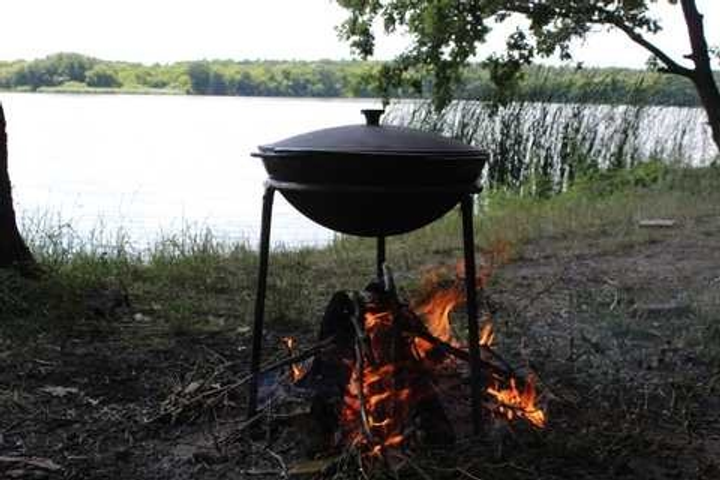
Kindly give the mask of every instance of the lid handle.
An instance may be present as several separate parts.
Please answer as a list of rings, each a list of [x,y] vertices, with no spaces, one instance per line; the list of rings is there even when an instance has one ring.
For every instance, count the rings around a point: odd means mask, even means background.
[[[364,109],[360,111],[365,117],[367,126],[372,126],[376,127],[380,125],[380,120],[385,111],[384,109]]]

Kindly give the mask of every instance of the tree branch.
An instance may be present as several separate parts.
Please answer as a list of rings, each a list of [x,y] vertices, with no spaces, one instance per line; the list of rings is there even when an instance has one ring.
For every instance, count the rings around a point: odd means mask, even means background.
[[[612,18],[610,21],[611,24],[625,33],[632,41],[646,49],[658,58],[665,66],[664,71],[690,78],[694,76],[694,70],[684,67],[679,64],[659,48],[648,40],[638,32],[626,24],[619,18]]]

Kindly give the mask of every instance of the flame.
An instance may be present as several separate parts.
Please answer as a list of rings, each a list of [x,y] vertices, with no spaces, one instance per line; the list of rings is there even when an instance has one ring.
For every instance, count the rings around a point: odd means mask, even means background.
[[[538,428],[543,428],[546,424],[545,412],[536,405],[536,399],[537,397],[534,378],[532,376],[527,379],[525,387],[521,392],[517,387],[517,383],[515,378],[510,378],[510,382],[509,388],[501,389],[497,384],[493,387],[488,387],[487,392],[498,402],[497,411],[507,419],[511,421],[517,416],[525,419]]]
[[[450,317],[451,311],[465,300],[463,284],[464,273],[464,265],[461,261],[455,267],[455,283],[449,287],[444,279],[448,273],[439,268],[425,274],[422,290],[431,292],[424,302],[414,307],[415,311],[421,314],[430,333],[444,341],[458,346],[458,342],[453,338]],[[509,421],[522,418],[539,428],[545,427],[546,422],[545,412],[537,405],[537,396],[534,378],[530,377],[524,381],[524,388],[519,391],[516,378],[496,378],[493,385],[487,388],[487,392],[497,404],[494,410]],[[511,256],[511,245],[508,241],[498,240],[492,244],[491,248],[483,251],[483,262],[476,277],[478,286],[482,288],[486,286],[495,270],[503,264],[508,262]],[[480,332],[479,345],[491,348],[495,339],[494,325],[490,314],[486,312]],[[416,338],[415,345],[422,359],[432,348],[429,342]],[[508,388],[501,388],[501,385],[508,385]]]
[[[492,320],[488,316],[488,318],[482,327],[480,333],[479,345],[484,346],[490,347],[493,344],[495,336]]]
[[[396,448],[402,445],[405,438],[403,434],[408,419],[410,401],[414,394],[411,388],[398,386],[396,375],[399,365],[389,361],[387,345],[382,342],[389,337],[388,330],[393,328],[393,316],[390,311],[370,311],[364,314],[364,327],[370,341],[367,347],[372,350],[375,364],[363,357],[363,370],[359,369],[358,362],[347,362],[351,370],[350,380],[346,388],[341,416],[346,442],[361,447],[365,453],[372,457],[382,456],[386,449]]]
[[[415,310],[425,316],[425,323],[430,333],[439,339],[447,342],[451,340],[452,336],[452,331],[450,321],[450,314],[457,305],[464,300],[464,294],[457,288],[439,290],[426,302],[416,307]]]
[[[413,372],[425,373],[438,366],[434,359],[428,360],[428,353],[435,347],[426,340],[398,335],[394,322],[395,312],[372,303],[366,305],[362,324],[368,340],[357,344],[357,353],[361,358],[345,359],[350,379],[346,386],[341,411],[342,438],[346,444],[360,448],[364,455],[371,457],[383,457],[388,450],[402,447],[406,442],[412,407],[417,400],[429,392],[420,391],[422,382],[413,382]],[[465,301],[465,287],[460,269],[449,283],[446,270],[434,270],[424,277],[423,300],[412,305],[412,310],[421,317],[429,333],[438,339],[459,348],[463,347],[454,337],[451,322],[451,312]],[[495,415],[508,421],[522,419],[539,428],[546,426],[546,415],[538,405],[535,378],[517,379],[509,375],[498,375],[491,379],[485,391]],[[485,261],[477,275],[479,286],[485,286],[495,268],[509,259],[509,242],[500,242],[493,248],[494,254],[483,253]],[[481,322],[479,344],[487,349],[492,347],[496,334],[491,316],[486,313]],[[291,351],[293,344],[291,338],[287,346]]]
[[[305,368],[301,364],[295,363],[290,365],[290,376],[292,383],[295,383],[301,379],[306,373]],[[295,350],[296,340],[292,337],[282,337],[280,341],[284,344],[287,351],[290,356],[294,355]]]
[[[365,316],[365,326],[366,330],[371,330],[380,326],[389,326],[392,322],[392,317],[390,312],[385,311],[377,313],[368,312]]]
[[[457,305],[464,301],[464,295],[463,290],[457,284],[449,288],[436,288],[424,302],[414,306],[413,310],[422,315],[423,321],[429,332],[437,338],[445,342],[454,343],[450,315]],[[425,358],[434,347],[431,343],[419,338],[413,340],[417,357],[421,359]]]

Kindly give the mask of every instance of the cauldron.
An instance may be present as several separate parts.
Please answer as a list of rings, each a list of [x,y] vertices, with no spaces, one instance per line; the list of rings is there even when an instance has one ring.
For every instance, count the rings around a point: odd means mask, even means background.
[[[253,155],[262,159],[271,184],[298,210],[312,220],[335,231],[360,236],[377,237],[404,233],[421,227],[435,220],[457,205],[464,194],[479,190],[478,181],[487,158],[487,153],[462,143],[439,135],[408,128],[380,125],[381,110],[363,110],[367,124],[337,127],[313,131],[260,147]]]

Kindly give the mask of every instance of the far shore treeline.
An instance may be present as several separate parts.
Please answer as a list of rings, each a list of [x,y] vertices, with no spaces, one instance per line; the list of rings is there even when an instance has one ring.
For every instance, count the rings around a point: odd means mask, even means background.
[[[196,61],[149,65],[135,63],[106,61],[74,53],[59,53],[37,60],[0,61],[0,90],[12,91],[128,93],[155,93],[209,95],[313,97],[377,97],[376,74],[382,63],[367,61],[234,61],[228,60]],[[534,101],[550,100],[554,102],[632,103],[685,106],[699,106],[699,101],[691,82],[677,76],[639,70],[557,67],[529,67],[513,98]],[[497,93],[488,72],[477,64],[466,69],[463,83],[455,97],[482,100],[492,99]],[[395,93],[401,97],[417,97],[419,93],[409,90]]]

